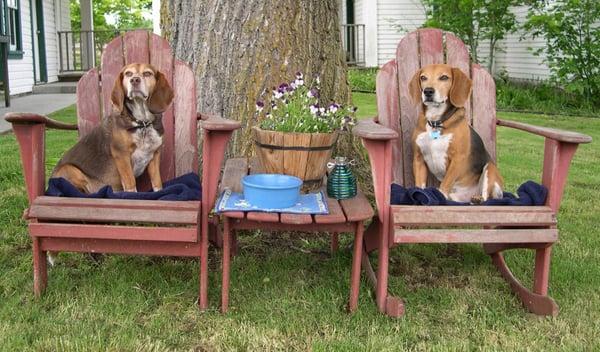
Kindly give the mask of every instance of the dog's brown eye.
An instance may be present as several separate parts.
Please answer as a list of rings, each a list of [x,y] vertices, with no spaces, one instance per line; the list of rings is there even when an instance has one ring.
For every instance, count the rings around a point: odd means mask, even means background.
[[[130,71],[126,71],[128,72],[125,72],[125,76],[128,77],[130,77],[134,74]]]
[[[153,75],[153,73],[149,71],[147,71],[143,73],[144,78],[145,77],[149,77]]]
[[[446,75],[442,75],[439,79],[443,81],[445,81],[449,79],[450,78]]]
[[[427,79],[427,77],[425,76],[421,76],[420,79],[422,81],[426,81]]]

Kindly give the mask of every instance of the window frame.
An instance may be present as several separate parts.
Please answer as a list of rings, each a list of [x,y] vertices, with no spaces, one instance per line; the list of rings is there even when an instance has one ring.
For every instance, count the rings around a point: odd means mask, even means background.
[[[21,0],[2,0],[2,19],[3,25],[2,32],[9,37],[9,46],[8,59],[23,59],[23,30],[21,16]]]

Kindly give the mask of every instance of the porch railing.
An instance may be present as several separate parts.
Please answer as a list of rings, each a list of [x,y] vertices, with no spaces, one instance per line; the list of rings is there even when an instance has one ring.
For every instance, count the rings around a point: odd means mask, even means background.
[[[116,30],[71,31],[58,31],[59,49],[59,69],[61,73],[80,71],[86,71],[98,65],[104,48],[112,39],[126,32],[135,29],[118,29]],[[146,30],[151,31],[151,29]]]
[[[341,26],[341,32],[343,47],[346,54],[346,61],[348,65],[355,66],[365,66],[365,24],[345,24]]]

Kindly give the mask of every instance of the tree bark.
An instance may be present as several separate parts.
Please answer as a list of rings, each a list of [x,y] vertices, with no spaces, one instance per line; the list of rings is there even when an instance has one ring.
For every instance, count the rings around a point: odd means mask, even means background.
[[[321,96],[324,103],[332,101],[347,103],[350,99],[339,27],[337,0],[254,0],[232,1],[207,0],[171,0],[161,2],[161,27],[163,35],[169,39],[176,57],[190,63],[195,73],[196,79],[199,111],[218,113],[224,117],[241,121],[244,128],[234,138],[231,144],[232,155],[246,155],[251,152],[250,134],[255,108],[255,102],[263,91],[293,79],[297,71],[302,71],[308,80],[317,73],[321,79]]]

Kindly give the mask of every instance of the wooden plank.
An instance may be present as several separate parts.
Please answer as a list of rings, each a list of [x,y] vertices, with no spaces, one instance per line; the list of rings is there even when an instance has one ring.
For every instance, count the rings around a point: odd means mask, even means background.
[[[196,242],[198,239],[198,227],[152,227],[130,226],[113,226],[101,225],[79,224],[39,223],[30,223],[29,226],[30,235],[36,237],[51,237],[81,239],[81,238],[96,239],[131,240],[181,242]]]
[[[112,108],[111,95],[114,84],[125,62],[123,55],[123,46],[122,37],[118,36],[106,45],[102,54],[101,75],[102,96],[103,116],[106,117],[112,113]]]
[[[517,129],[557,141],[569,143],[574,143],[578,144],[583,143],[589,143],[592,141],[592,137],[580,133],[547,127],[537,126],[515,121],[499,119],[497,119],[497,125]]]
[[[473,86],[472,103],[473,101],[473,127],[480,136],[484,143],[485,147],[494,162],[496,159],[496,92],[495,83],[491,75],[483,68],[477,64],[473,64],[471,70],[472,74]]]
[[[167,210],[197,211],[201,206],[199,201],[173,201],[151,200],[138,200],[116,199],[104,199],[82,198],[40,196],[35,199],[32,205],[62,206],[81,207],[90,207],[122,209],[151,209],[159,207],[159,208]]]
[[[267,173],[276,173],[283,169],[284,155],[284,151],[279,149],[274,149],[262,148],[256,145],[255,144],[256,153],[260,159],[260,162],[264,169],[263,171]],[[254,135],[254,140],[262,144],[271,145],[283,145],[283,134],[273,131],[264,131],[256,127],[251,131]]]
[[[173,116],[177,116],[174,122],[174,139],[164,141],[163,150],[168,151],[170,147],[174,151],[174,165],[163,165],[166,167],[174,167],[174,175],[178,176],[193,171],[198,173],[198,160],[197,151],[198,147],[197,134],[196,101],[196,91],[194,74],[187,64],[177,60],[175,64],[174,86],[176,93],[174,103],[175,112],[167,110],[163,116],[163,124],[173,126]],[[165,134],[168,132],[165,126]]]
[[[443,33],[440,29],[428,28],[418,30],[419,38],[420,66],[423,67],[432,64],[440,64],[444,63]]]
[[[280,215],[280,219],[281,223],[286,224],[309,224],[313,222],[312,216],[309,214],[297,214],[285,213],[281,213]]]
[[[359,191],[355,197],[348,199],[340,200],[339,202],[345,214],[348,221],[362,221],[370,219],[374,215],[374,211],[369,202],[362,192]]]
[[[422,206],[392,206],[393,219],[396,227],[407,226],[463,225],[510,226],[510,225],[527,226],[552,226],[556,225],[556,218],[550,207],[524,207],[516,206],[512,207],[498,206]]]
[[[178,256],[199,257],[201,252],[201,243],[175,242],[151,241],[114,240],[94,239],[79,239],[76,241],[70,238],[46,238],[42,237],[40,239],[42,251],[63,251],[95,253],[139,254],[147,255],[170,256]]]
[[[150,63],[149,36],[149,32],[145,30],[137,30],[126,32],[123,36],[123,47],[125,62],[125,64],[136,63]]]
[[[286,153],[284,150],[283,159],[283,166],[284,174],[298,177],[302,179],[304,176],[308,158],[308,151],[295,151],[292,153]],[[284,146],[289,147],[307,147],[310,143],[310,134],[300,133],[285,133],[283,137]]]
[[[320,224],[329,224],[342,223],[346,221],[345,215],[339,202],[335,199],[326,196],[326,200],[328,205],[329,214],[325,215],[314,215],[314,219],[315,223]]]
[[[396,132],[401,135],[399,91],[398,84],[398,72],[396,60],[391,60],[382,67],[379,71],[376,78],[377,106],[378,115],[377,119],[380,124]],[[397,138],[392,144],[392,158],[393,162],[392,171],[392,178],[393,182],[404,185],[403,142],[402,138]]]
[[[88,134],[99,122],[102,115],[101,104],[100,77],[97,68],[92,68],[78,81],[76,90],[77,100],[78,133],[80,138]]]
[[[241,183],[242,177],[248,174],[248,164],[246,158],[236,158],[234,159],[230,159],[226,161],[220,187],[221,192],[226,189],[230,189],[234,192],[242,192],[242,187]]]
[[[134,207],[130,208],[124,207],[88,206],[84,207],[80,206],[73,206],[41,205],[35,204],[30,207],[29,217],[36,218],[42,220],[65,221],[70,221],[79,222],[83,221],[98,222],[132,222],[155,223],[190,224],[198,224],[199,208],[194,210],[171,209],[167,209],[157,206],[150,208],[142,208]]]
[[[470,68],[470,58],[468,50],[464,43],[451,32],[445,32],[446,54],[446,63],[451,66],[459,68],[469,77],[471,77]],[[465,105],[465,114],[470,124],[472,124],[471,98],[470,96]]]
[[[421,107],[420,103],[412,101],[408,88],[408,84],[413,76],[420,68],[418,37],[417,30],[406,35],[399,43],[396,54],[396,60],[398,64],[398,86],[400,102],[400,126],[401,130],[400,139],[402,143],[402,152],[403,156],[402,160],[403,166],[404,181],[403,186],[410,187],[414,186],[414,179],[412,167],[413,154],[411,137],[417,122]]]
[[[154,34],[150,34],[150,39],[149,43],[150,49],[149,55],[151,64],[164,75],[174,92],[174,99],[173,103],[162,115],[162,122],[164,129],[162,153],[166,158],[161,158],[161,175],[164,175],[164,179],[179,176],[188,172],[198,172],[197,155],[197,129],[195,122],[192,126],[188,119],[192,118],[189,114],[195,114],[196,99],[195,94],[195,83],[193,88],[186,86],[187,82],[182,81],[182,88],[175,85],[176,80],[175,76],[174,59],[169,43],[163,38]],[[184,138],[182,133],[182,142],[188,142],[193,138],[194,144],[193,160],[187,167],[177,170],[177,164],[179,156],[174,146],[178,137],[176,134],[174,116],[177,116],[185,122],[179,127],[188,126],[190,129],[189,134],[194,133],[193,137]],[[182,108],[181,116],[174,113],[176,106]],[[185,158],[192,157],[185,153]],[[191,98],[188,95],[193,94]]]
[[[558,241],[558,229],[493,229],[483,230],[461,229],[422,229],[414,230],[396,229],[394,235],[394,243],[550,243]]]
[[[250,220],[262,222],[279,222],[279,213],[256,212],[248,212],[247,215],[247,219]]]
[[[326,172],[327,165],[327,161],[331,159],[333,148],[320,151],[309,151],[303,178],[305,180],[309,180],[322,179]],[[310,134],[310,141],[308,146],[313,147],[333,146],[338,138],[338,132],[334,133],[314,133]]]

